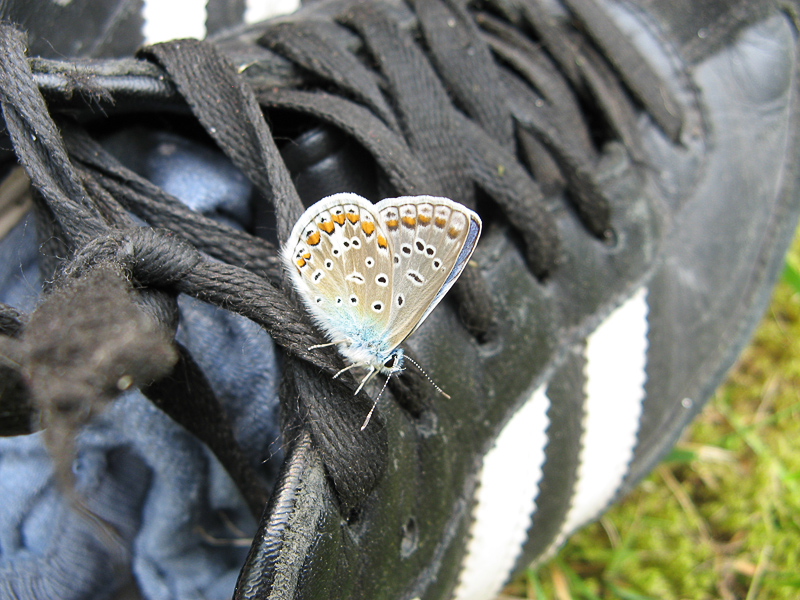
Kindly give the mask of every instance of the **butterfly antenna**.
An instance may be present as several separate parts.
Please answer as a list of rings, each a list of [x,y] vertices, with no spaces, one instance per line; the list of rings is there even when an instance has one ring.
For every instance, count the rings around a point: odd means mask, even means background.
[[[418,370],[422,373],[432,386],[442,395],[447,399],[451,399],[451,396],[442,390],[422,368],[418,363],[409,356],[405,354],[404,359],[409,360],[412,364],[416,366]]]
[[[387,378],[382,387],[379,393],[376,397],[371,408],[362,425],[360,429],[362,432],[366,428],[377,405],[378,401],[385,389],[391,376],[391,373]]]

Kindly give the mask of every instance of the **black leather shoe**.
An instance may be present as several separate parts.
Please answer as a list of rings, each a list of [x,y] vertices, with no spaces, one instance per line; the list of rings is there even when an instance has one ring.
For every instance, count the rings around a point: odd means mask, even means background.
[[[6,91],[3,103],[23,116],[8,129],[63,245],[58,277],[90,295],[98,265],[117,267],[135,287],[134,298],[163,330],[170,331],[169,307],[179,292],[241,314],[263,326],[283,350],[281,404],[284,461],[233,593],[235,598],[314,599],[356,598],[490,600],[514,571],[551,555],[575,529],[590,521],[637,482],[666,452],[735,359],[764,308],[796,222],[796,32],[790,16],[771,6],[709,2],[690,8],[644,2],[485,3],[478,6],[423,0],[406,3],[315,2],[292,16],[218,35],[209,43],[184,41],[145,48],[139,60],[92,65],[34,61],[29,79],[40,87],[64,138],[69,161],[38,162],[43,154],[59,157],[57,136],[44,123],[43,106]],[[322,340],[284,281],[271,240],[284,240],[304,206],[339,191],[354,191],[370,199],[413,194],[446,195],[478,211],[485,227],[479,246],[458,285],[405,346],[451,399],[444,399],[412,368],[391,380],[369,427],[359,430],[373,397],[353,394],[354,378],[331,379],[344,364],[333,349],[308,349]],[[194,214],[137,174],[136,156],[166,151],[163,137],[134,149],[123,141],[133,115],[145,130],[164,129],[169,108],[171,133],[203,145],[210,139],[254,187],[244,232]],[[180,343],[172,376],[143,388],[144,394],[212,448],[253,511],[271,486],[259,463],[268,457],[239,451],[253,444],[202,366]],[[87,113],[79,92],[91,92],[108,117]],[[8,49],[4,69],[16,83],[25,75]],[[26,318],[19,317],[9,334],[26,340]],[[32,405],[43,407],[34,380],[28,382]],[[198,381],[201,393],[186,393],[185,381]],[[2,49],[20,47],[6,30]],[[18,364],[30,362],[30,351],[19,351]]]

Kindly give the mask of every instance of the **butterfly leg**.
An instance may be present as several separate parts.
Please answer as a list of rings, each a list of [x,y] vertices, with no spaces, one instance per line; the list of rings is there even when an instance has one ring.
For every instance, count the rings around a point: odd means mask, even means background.
[[[370,381],[373,376],[378,372],[373,366],[370,366],[370,370],[366,376],[362,380],[360,384],[354,393],[356,395],[360,392],[364,385]]]
[[[340,340],[336,341],[326,343],[314,345],[309,347],[308,350],[312,350],[322,348],[328,347],[336,345],[347,342],[347,340]]]
[[[334,375],[333,374],[333,379],[334,379],[338,378],[341,374],[353,368],[362,366],[366,366],[365,363],[361,363],[357,364],[352,364],[343,368],[340,370]],[[360,391],[360,386],[359,389]],[[358,393],[357,391],[356,394]]]

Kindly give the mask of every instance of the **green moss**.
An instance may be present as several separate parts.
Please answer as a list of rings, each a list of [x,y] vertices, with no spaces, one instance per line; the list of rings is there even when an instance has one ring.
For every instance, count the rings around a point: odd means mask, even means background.
[[[683,437],[675,452],[627,497],[598,521],[576,534],[551,563],[526,573],[508,586],[504,594],[513,598],[633,600],[652,599],[666,600],[701,599],[785,600],[800,598],[800,385],[800,239],[798,235],[787,258],[786,272],[773,294],[773,300],[749,347],[745,350],[726,381]]]

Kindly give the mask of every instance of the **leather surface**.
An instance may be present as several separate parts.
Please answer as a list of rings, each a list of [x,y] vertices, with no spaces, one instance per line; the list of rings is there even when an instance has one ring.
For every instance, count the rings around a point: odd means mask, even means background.
[[[648,400],[637,454],[631,467],[626,490],[650,469],[669,448],[688,420],[697,413],[737,356],[766,307],[771,288],[796,225],[798,210],[794,192],[797,188],[797,54],[781,50],[796,46],[796,33],[787,18],[779,14],[755,26],[740,36],[738,44],[716,54],[695,68],[695,79],[703,100],[708,153],[698,183],[687,191],[683,208],[677,214],[673,233],[668,239],[661,267],[650,284],[651,350],[649,360]]]

